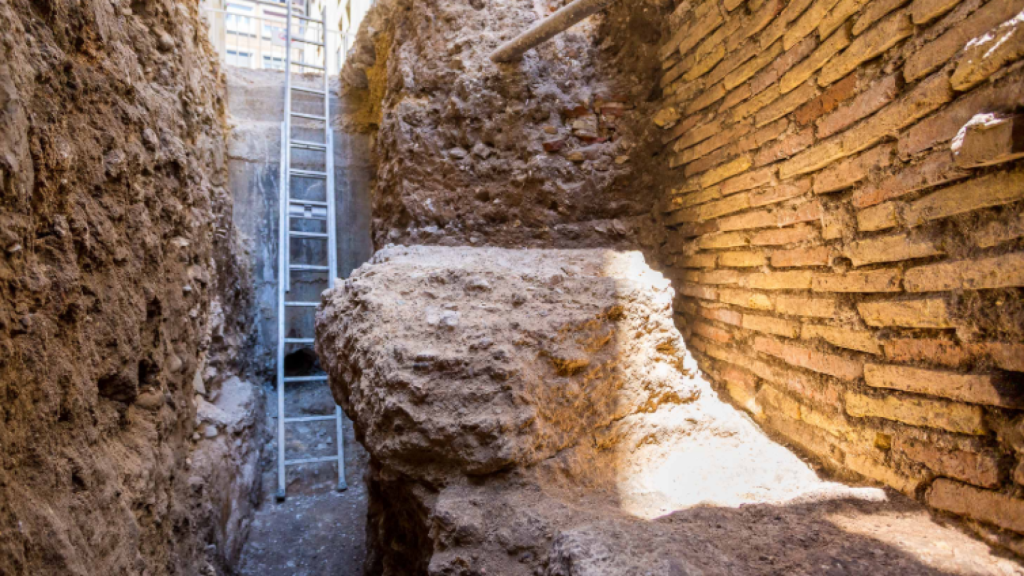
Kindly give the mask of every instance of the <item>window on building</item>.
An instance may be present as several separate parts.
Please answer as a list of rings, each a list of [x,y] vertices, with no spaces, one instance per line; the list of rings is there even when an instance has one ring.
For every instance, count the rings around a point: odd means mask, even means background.
[[[227,14],[225,18],[225,22],[227,31],[239,35],[254,35],[253,19],[249,16],[253,13],[253,7],[240,4],[227,3]]]
[[[232,66],[247,67],[251,67],[252,63],[251,59],[252,53],[244,51],[227,49],[226,52],[226,64]]]
[[[263,66],[265,69],[280,70],[285,70],[285,63],[283,57],[276,57],[267,55],[263,55]]]

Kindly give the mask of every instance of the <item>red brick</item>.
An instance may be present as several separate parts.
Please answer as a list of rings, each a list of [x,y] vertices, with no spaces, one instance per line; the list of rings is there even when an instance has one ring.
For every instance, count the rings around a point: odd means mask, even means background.
[[[750,97],[751,93],[750,84],[743,84],[731,91],[723,98],[720,106],[717,112],[721,113],[729,109]]]
[[[883,269],[866,272],[851,272],[843,274],[826,274],[820,273],[815,276],[812,286],[813,290],[817,292],[900,292],[900,270]]]
[[[799,337],[801,328],[799,323],[771,316],[765,316],[744,314],[742,328],[749,330],[772,334],[789,338],[795,338]]]
[[[805,178],[776,185],[763,190],[752,192],[750,195],[750,203],[752,207],[756,207],[773,204],[803,195],[811,189],[811,178]]]
[[[682,261],[682,265],[687,268],[714,268],[716,263],[716,255],[711,253],[698,253],[687,255]]]
[[[828,193],[848,188],[865,179],[875,170],[887,167],[892,163],[895,147],[892,143],[885,143],[862,153],[858,156],[837,163],[824,169],[814,177],[814,190],[816,194]]]
[[[722,288],[719,292],[719,298],[721,302],[752,309],[763,310],[771,310],[773,306],[771,299],[765,294],[742,289],[728,288]]]
[[[857,213],[857,229],[864,232],[883,230],[899,226],[898,209],[899,202],[887,202],[867,208]]]
[[[1012,17],[1024,8],[1024,3],[1020,0],[991,0],[968,17],[950,28],[938,38],[921,47],[908,57],[903,69],[905,78],[909,81],[914,81],[946,63],[971,40],[985,33]]]
[[[964,91],[987,79],[1005,65],[1010,64],[1024,55],[1024,23],[1018,14],[982,36],[971,41],[964,51],[951,78],[954,89]],[[951,0],[934,0],[935,3],[947,4]]]
[[[1024,93],[1024,74],[1010,74],[995,83],[979,87],[962,96],[930,117],[923,120],[901,134],[899,140],[900,156],[905,159],[950,140],[957,134],[961,127],[979,112],[1011,111],[1019,106],[1020,94]]]
[[[824,215],[824,210],[819,200],[812,200],[798,205],[790,204],[777,209],[776,213],[778,226],[782,227],[800,223],[820,221]]]
[[[843,380],[851,381],[859,379],[864,374],[864,366],[863,361],[853,360],[838,355],[821,352],[811,349],[759,336],[755,338],[754,345],[755,350],[780,358],[790,364],[818,372],[834,376]]]
[[[825,138],[832,135],[880,109],[893,100],[898,92],[898,75],[894,74],[877,81],[856,97],[850,104],[839,109],[816,121],[818,138]],[[835,85],[842,84],[845,80]]]
[[[906,271],[905,285],[908,292],[927,292],[957,290],[974,290],[1024,286],[1024,253],[1013,253],[989,258],[946,262],[913,268]]]
[[[826,86],[838,80],[853,71],[860,64],[881,54],[904,38],[913,34],[914,28],[908,14],[904,12],[898,12],[887,17],[865,33],[859,36],[838,56],[829,61],[823,68],[818,78],[819,85]]]
[[[762,126],[779,118],[791,112],[809,100],[817,96],[819,91],[813,82],[806,82],[801,86],[782,96],[770,104],[758,111],[755,115],[756,126]]]
[[[874,336],[874,332],[862,330],[850,330],[842,328],[812,324],[804,324],[801,333],[802,339],[809,339],[820,338],[835,346],[879,355],[881,349]]]
[[[737,151],[744,152],[757,148],[777,138],[785,132],[789,125],[789,120],[784,118],[757,129],[757,130],[739,139],[737,143]]]
[[[950,480],[940,478],[933,483],[926,495],[926,502],[930,506],[1024,534],[1024,500],[1000,493],[976,488]]]
[[[776,298],[776,311],[781,314],[805,316],[807,317],[830,318],[835,317],[837,312],[837,304],[835,300],[830,298],[812,298],[796,296],[781,295]]]
[[[946,302],[941,298],[926,298],[914,300],[863,302],[856,304],[860,315],[869,326],[883,327],[887,326],[917,328],[951,328],[953,325]]]
[[[910,0],[873,0],[862,9],[855,22],[853,28],[853,34],[858,35],[868,29],[876,22],[894,10],[901,7]]]
[[[878,142],[933,111],[952,99],[953,93],[946,75],[939,73],[921,82],[907,95],[886,107],[852,128],[814,146],[783,163],[780,167],[780,180],[821,169],[835,161],[869,148]]]
[[[814,227],[802,225],[793,227],[762,231],[754,235],[751,239],[751,245],[758,246],[782,245],[816,240],[820,237],[819,233]]]
[[[948,340],[930,339],[898,338],[883,342],[884,353],[887,359],[897,362],[910,363],[931,363],[951,367],[961,367],[974,359],[975,355],[954,342]]]
[[[735,270],[722,269],[716,270],[700,272],[700,278],[699,282],[704,284],[719,285],[737,284],[742,276]]]
[[[763,169],[751,171],[729,179],[720,183],[720,187],[722,195],[729,195],[737,192],[754,188],[776,184],[774,168],[765,168]]]
[[[684,135],[677,140],[673,146],[673,151],[680,151],[695,145],[700,142],[712,136],[721,132],[722,126],[720,121],[712,121],[687,130]]]
[[[856,93],[858,81],[858,73],[852,73],[842,80],[834,84],[818,97],[799,108],[794,114],[794,120],[800,124],[807,124],[836,109],[841,103],[850,98]]]
[[[771,265],[776,267],[824,266],[829,264],[831,251],[830,247],[824,246],[817,246],[819,247],[799,248],[788,250],[781,250],[773,252],[771,256]]]
[[[816,376],[795,370],[773,366],[755,359],[748,359],[743,365],[759,377],[780,386],[801,398],[828,407],[835,407],[840,403],[841,392],[839,388],[828,383],[820,382]]]
[[[757,210],[734,216],[727,217],[716,221],[720,231],[730,231],[745,230],[768,227],[777,225],[778,219],[777,215],[767,210]]]
[[[685,283],[680,286],[680,291],[683,295],[708,300],[718,300],[718,293],[717,288],[712,287]]]
[[[834,33],[820,44],[815,51],[784,75],[779,82],[779,86],[782,93],[786,93],[809,80],[813,83],[812,77],[816,71],[827,63],[850,44],[852,37],[850,31],[850,26],[846,25],[841,27]]]
[[[853,15],[857,13],[863,5],[868,3],[869,0],[840,0],[818,24],[818,33],[821,38],[827,37]]]
[[[958,450],[948,450],[897,434],[893,447],[894,450],[912,460],[922,463],[938,474],[984,487],[997,487],[1000,483],[998,459],[990,453],[979,454]]]
[[[963,434],[983,435],[987,432],[984,423],[984,413],[981,407],[921,397],[890,393],[880,398],[876,398],[848,391],[845,395],[845,406],[847,414],[856,417],[876,417],[901,422],[915,426],[924,426]]]
[[[752,94],[759,94],[770,86],[775,85],[782,76],[796,64],[801,61],[814,51],[818,45],[817,39],[813,37],[807,37],[798,44],[780,56],[771,64],[752,79],[750,83]]]
[[[892,262],[941,255],[942,251],[931,241],[923,238],[911,238],[905,234],[898,235],[877,237],[851,243],[843,251],[844,256],[850,259],[853,265],[857,267],[868,264],[884,262]]]
[[[955,166],[951,152],[947,150],[939,150],[918,163],[904,168],[894,175],[884,178],[876,185],[870,185],[853,193],[852,204],[858,208],[864,208],[920,190],[964,178],[971,173]]]
[[[730,251],[719,254],[719,265],[726,267],[758,267],[767,264],[767,258],[761,251]]]
[[[769,146],[762,148],[755,157],[755,166],[760,166],[787,158],[803,150],[812,144],[815,140],[812,128],[808,128],[799,132],[788,135],[779,141]]]
[[[707,308],[702,306],[700,310],[701,316],[710,319],[737,326],[742,326],[742,313],[725,308]]]
[[[875,364],[867,364],[864,369],[866,383],[870,386],[941,397],[963,402],[1010,408],[1024,408],[1024,392],[997,376],[989,374],[964,374],[907,366]]]
[[[755,9],[748,17],[744,19],[741,28],[729,44],[732,44],[750,37],[764,29],[782,10],[785,4],[782,0],[766,0],[763,5]]]
[[[729,343],[732,339],[732,335],[727,331],[702,322],[693,322],[692,325],[693,331],[697,334],[710,340],[722,343]]]

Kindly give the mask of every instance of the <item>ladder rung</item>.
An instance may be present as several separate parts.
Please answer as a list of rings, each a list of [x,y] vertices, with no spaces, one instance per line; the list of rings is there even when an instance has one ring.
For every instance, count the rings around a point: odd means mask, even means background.
[[[329,204],[325,201],[303,200],[291,199],[289,201],[290,204],[303,205],[325,207]]]
[[[289,231],[289,235],[296,238],[329,239],[329,233],[312,232],[296,231]]]
[[[329,378],[327,375],[322,375],[318,376],[302,376],[284,377],[284,382],[287,383],[308,382],[313,381],[325,381]]]
[[[285,344],[311,344],[315,343],[315,338],[284,338]]]
[[[315,307],[319,305],[319,302],[290,301],[286,301],[284,306],[297,307]],[[288,377],[284,379],[288,382]],[[322,377],[318,376],[316,378],[320,378]],[[326,378],[325,376],[322,378]]]
[[[290,175],[295,176],[311,178],[321,178],[326,179],[328,173],[323,172],[295,169],[290,169]]]
[[[328,220],[326,215],[315,215],[295,214],[293,213],[289,215],[290,218],[303,220],[322,221]]]
[[[289,61],[291,65],[296,65],[304,67],[311,68],[323,71],[325,68],[319,65],[300,62],[294,61]]]
[[[333,415],[328,416],[313,416],[285,418],[285,423],[309,422],[322,421],[335,420],[337,416]]]
[[[304,113],[296,112],[291,112],[291,116],[296,117],[313,120],[320,121],[325,121],[326,117],[322,116]]]
[[[301,38],[294,38],[293,36],[292,41],[302,42],[308,44],[319,46],[324,46],[323,42],[311,40],[309,40]]]
[[[294,148],[303,148],[311,150],[319,150],[326,151],[327,145],[323,143],[312,142],[308,141],[295,140],[291,140],[290,145]]]
[[[324,96],[326,91],[311,88],[296,86],[291,86],[291,89],[297,91],[317,95]]]
[[[319,265],[297,264],[289,265],[289,269],[293,270],[308,271],[329,271],[329,266]]]
[[[301,15],[297,14],[292,14],[292,17],[295,18],[305,21],[315,23],[322,23],[322,20],[316,19]]]
[[[322,457],[288,460],[284,462],[285,466],[290,465],[310,463],[338,461],[338,456],[329,456],[327,457]]]

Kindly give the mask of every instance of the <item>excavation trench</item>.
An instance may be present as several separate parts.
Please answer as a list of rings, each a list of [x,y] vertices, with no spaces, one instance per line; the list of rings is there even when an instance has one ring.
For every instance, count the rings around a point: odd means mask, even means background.
[[[223,7],[162,0],[10,0],[0,7],[0,575],[340,575],[1024,574],[1024,186],[1020,1],[602,0],[377,0],[344,49],[345,66],[327,82],[330,117],[318,120],[323,75],[294,74],[293,139],[309,141],[292,168],[304,169],[316,130],[333,138],[333,173],[294,194],[319,193],[337,204],[337,278],[294,275],[288,292],[309,314],[278,312],[280,214],[285,78],[273,51],[288,52],[276,29],[257,23],[280,7],[238,0]],[[328,259],[324,223],[309,207],[286,259],[315,268]],[[288,415],[284,452],[298,459],[343,453],[346,490],[339,493],[337,461],[289,466],[283,502],[277,496],[277,422]],[[357,1],[293,4],[351,24]],[[327,382],[290,382],[279,414],[275,373],[291,377],[327,372]],[[328,418],[338,404],[345,412],[341,434]],[[278,367],[275,352],[280,338],[294,339]],[[302,54],[324,56],[314,39]]]

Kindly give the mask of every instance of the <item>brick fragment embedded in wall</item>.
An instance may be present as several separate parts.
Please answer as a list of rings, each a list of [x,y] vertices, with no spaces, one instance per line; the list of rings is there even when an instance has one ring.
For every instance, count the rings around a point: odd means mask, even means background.
[[[1024,450],[992,423],[1024,418],[1024,339],[1021,291],[1024,286],[1024,135],[1020,95],[1024,93],[1024,0],[798,0],[743,3],[723,0],[701,0],[685,13],[663,47],[665,101],[653,123],[662,127],[666,166],[684,184],[665,192],[666,260],[679,280],[676,309],[704,369],[727,395],[759,421],[825,461],[920,498],[936,507],[1024,534],[1024,527],[1000,511],[1024,505],[1011,485],[1024,477],[1024,457],[1006,458]]]

